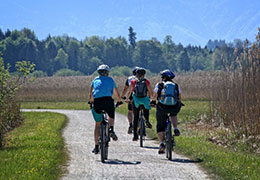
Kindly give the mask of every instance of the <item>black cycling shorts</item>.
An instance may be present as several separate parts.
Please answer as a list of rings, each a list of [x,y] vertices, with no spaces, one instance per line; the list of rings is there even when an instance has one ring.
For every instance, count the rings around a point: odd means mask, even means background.
[[[94,101],[94,109],[96,113],[101,114],[103,110],[107,113],[110,118],[114,118],[115,116],[115,112],[114,99],[113,101],[112,97],[102,97],[100,98],[95,98]]]
[[[160,132],[164,132],[166,127],[166,121],[168,117],[168,114],[170,114],[170,116],[176,116],[180,110],[181,108],[180,104],[178,103],[177,105],[171,106],[164,105],[160,103],[157,104],[156,112],[157,126],[156,125],[157,129],[157,133]]]

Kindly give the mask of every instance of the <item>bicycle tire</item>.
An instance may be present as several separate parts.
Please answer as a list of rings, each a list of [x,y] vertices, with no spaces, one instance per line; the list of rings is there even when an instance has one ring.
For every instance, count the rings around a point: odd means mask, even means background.
[[[105,147],[105,157],[104,157],[106,161],[108,158],[108,150],[110,138],[109,135],[109,126],[107,123],[105,126],[105,145],[104,143]]]
[[[166,137],[165,136],[166,146],[166,157],[168,160],[172,160],[172,151],[173,147],[172,138],[172,129],[170,121],[167,125],[167,127],[165,135]]]
[[[101,155],[101,159],[102,163],[104,163],[106,158],[105,157],[105,152],[106,154],[105,149],[105,124],[103,123],[101,123],[101,127],[100,138],[100,143]]]
[[[140,126],[140,147],[143,147],[143,143],[144,133],[144,121],[142,115],[139,120]]]

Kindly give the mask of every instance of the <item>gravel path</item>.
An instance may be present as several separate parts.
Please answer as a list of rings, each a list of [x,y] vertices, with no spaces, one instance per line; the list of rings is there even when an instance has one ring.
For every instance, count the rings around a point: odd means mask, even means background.
[[[171,161],[166,160],[165,154],[161,155],[158,154],[158,143],[149,139],[144,142],[144,148],[139,147],[139,142],[132,142],[132,135],[126,134],[128,126],[126,115],[116,114],[115,131],[118,137],[118,142],[111,141],[109,149],[108,160],[103,164],[100,159],[100,154],[96,155],[91,152],[94,146],[93,134],[94,122],[90,111],[62,110],[35,110],[38,111],[45,111],[56,112],[64,114],[69,118],[69,122],[63,133],[67,147],[70,152],[70,159],[68,167],[68,174],[65,174],[63,178],[65,180],[103,179],[109,179],[113,180],[122,179],[139,179],[145,179],[149,180],[156,179],[165,179],[192,180],[196,179],[200,180],[205,179],[210,179],[197,165],[199,164],[187,158],[173,153],[173,160]],[[31,110],[23,110],[26,111],[33,111]]]

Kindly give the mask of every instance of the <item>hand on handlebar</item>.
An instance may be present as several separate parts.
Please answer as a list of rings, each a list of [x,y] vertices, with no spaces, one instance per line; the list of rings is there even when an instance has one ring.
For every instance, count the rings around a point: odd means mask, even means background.
[[[90,109],[92,109],[94,104],[93,103],[93,102],[88,101],[88,103],[90,107]]]
[[[156,101],[152,100],[150,103],[151,108],[152,107],[155,107],[156,105]]]
[[[116,107],[117,107],[123,104],[123,102],[121,101],[116,103]]]

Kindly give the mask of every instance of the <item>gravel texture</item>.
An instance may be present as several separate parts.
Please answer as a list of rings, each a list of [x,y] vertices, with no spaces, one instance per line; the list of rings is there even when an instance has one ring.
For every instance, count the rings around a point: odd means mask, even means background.
[[[43,111],[56,112],[64,114],[70,119],[64,131],[63,135],[65,139],[67,149],[69,150],[70,155],[70,159],[67,167],[68,173],[63,176],[62,179],[67,180],[101,179],[109,179],[113,180],[122,179],[126,180],[129,179],[136,179],[141,180],[145,179],[150,180],[157,179],[192,180],[199,179],[197,180],[210,179],[208,175],[198,166],[199,162],[193,161],[183,156],[178,155],[173,152],[173,161],[166,160],[165,154],[159,155],[158,152],[158,142],[152,140],[146,139],[143,149],[138,145],[141,143],[132,141],[132,135],[127,134],[128,124],[126,116],[120,114],[116,114],[115,131],[118,137],[118,142],[110,141],[108,159],[105,163],[101,163],[100,154],[95,155],[91,152],[94,147],[94,140],[93,136],[94,132],[94,124],[95,124],[90,111],[68,110],[22,110],[25,111]]]

